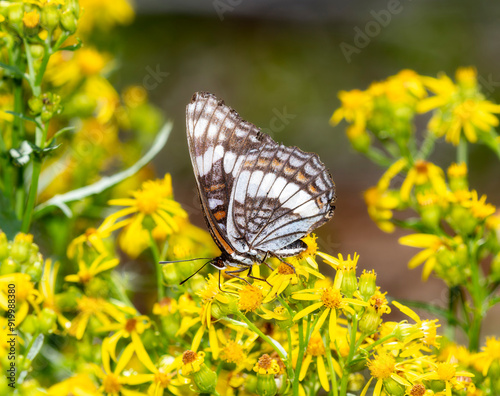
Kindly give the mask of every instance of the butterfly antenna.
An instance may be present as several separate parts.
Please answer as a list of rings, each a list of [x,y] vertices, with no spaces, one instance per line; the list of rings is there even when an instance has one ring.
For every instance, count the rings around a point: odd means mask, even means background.
[[[199,272],[209,263],[213,260],[212,259],[208,259],[210,260],[208,261],[195,272],[187,278],[182,281],[179,285],[181,285],[183,284]]]
[[[211,258],[195,258],[191,259],[187,259],[171,261],[161,261],[158,263],[163,264],[169,264],[173,263],[186,262],[198,260],[211,260]]]

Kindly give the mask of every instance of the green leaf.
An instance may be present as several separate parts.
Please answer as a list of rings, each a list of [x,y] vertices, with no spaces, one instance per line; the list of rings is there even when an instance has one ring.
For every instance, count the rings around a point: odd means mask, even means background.
[[[75,51],[82,47],[83,44],[81,40],[82,39],[76,38],[77,42],[77,44],[72,45],[64,47],[58,49],[58,51]]]
[[[2,62],[0,62],[0,67],[10,72],[15,76],[19,78],[23,78],[27,80],[28,80],[27,76],[18,68],[14,66],[6,64]]]
[[[40,214],[45,209],[51,206],[59,207],[67,217],[72,217],[72,212],[67,203],[81,200],[88,197],[102,192],[116,185],[122,181],[138,172],[143,167],[153,159],[165,145],[172,129],[172,123],[168,122],[160,131],[148,152],[139,160],[133,165],[127,169],[112,176],[108,177],[104,177],[95,183],[60,195],[56,195],[47,201],[37,206],[34,211],[35,215]]]
[[[55,139],[60,136],[67,132],[72,131],[76,129],[74,126],[68,126],[57,131],[51,139],[48,144],[50,146]]]
[[[43,129],[41,125],[33,118],[27,116],[21,113],[19,113],[11,111],[5,111],[5,113],[7,113],[19,118],[23,120],[32,122],[36,124],[40,129]]]
[[[26,357],[27,360],[31,362],[34,360],[40,351],[43,345],[44,340],[44,336],[43,334],[39,334],[34,341],[31,346]],[[28,373],[28,370],[23,370],[20,374],[17,381],[18,384],[22,384]]]

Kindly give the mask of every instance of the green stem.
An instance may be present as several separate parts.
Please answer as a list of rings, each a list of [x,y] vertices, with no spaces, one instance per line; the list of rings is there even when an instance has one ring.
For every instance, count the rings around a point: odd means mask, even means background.
[[[426,160],[432,152],[434,148],[436,139],[436,135],[433,133],[429,131],[427,131],[423,142],[420,147],[420,149],[417,155],[416,154],[416,159],[419,159]]]
[[[353,314],[352,320],[349,324],[350,336],[350,350],[344,365],[343,370],[341,382],[341,387],[340,394],[344,396],[347,392],[347,389],[349,373],[350,372],[349,367],[354,355],[356,348],[356,343],[357,321],[357,316]]]
[[[292,391],[293,389],[293,396],[299,396],[299,377],[303,359],[305,351],[303,320],[301,318],[298,322],[299,344],[299,352],[296,365],[295,372],[295,378],[294,376]]]
[[[153,256],[155,263],[156,273],[157,279],[157,283],[158,301],[161,301],[165,295],[164,291],[163,282],[163,276],[162,267],[160,263],[161,259],[160,258],[160,254],[157,246],[152,234],[151,230],[149,231],[150,239],[150,245]]]
[[[22,222],[21,231],[25,233],[29,232],[34,207],[37,195],[38,183],[40,173],[41,169],[41,161],[35,158],[33,161],[32,173],[32,177],[28,199]]]
[[[288,357],[284,355],[282,350],[276,346],[276,344],[266,335],[262,331],[256,327],[254,323],[249,320],[242,312],[238,311],[237,314],[238,318],[239,318],[247,324],[250,329],[256,333],[276,351],[284,363],[288,366],[291,362],[291,356]]]
[[[466,139],[464,138],[460,138],[458,147],[457,148],[457,164],[464,163],[468,166],[468,143]]]
[[[334,396],[338,396],[338,390],[336,374],[333,365],[331,350],[329,344],[330,343],[326,343],[326,348],[325,346],[326,351],[326,355],[332,383],[332,388],[329,393],[329,394]]]

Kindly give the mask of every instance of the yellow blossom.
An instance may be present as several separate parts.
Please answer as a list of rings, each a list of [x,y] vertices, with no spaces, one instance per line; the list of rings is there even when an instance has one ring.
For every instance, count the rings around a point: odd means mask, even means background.
[[[34,28],[39,25],[40,18],[40,14],[35,10],[34,10],[30,12],[24,12],[23,21],[24,26],[28,28]]]
[[[310,365],[313,359],[316,358],[316,363],[318,376],[321,384],[324,390],[328,392],[330,389],[330,385],[328,380],[328,376],[325,364],[326,351],[324,343],[320,333],[316,330],[312,335],[307,346],[305,357],[302,363],[301,369],[299,375],[299,381],[304,379],[308,371]]]
[[[183,219],[187,217],[187,213],[181,208],[180,204],[173,200],[173,194],[170,174],[166,174],[163,180],[145,181],[140,189],[132,193],[133,198],[117,199],[112,200],[108,203],[112,205],[126,206],[126,208],[120,210],[106,218],[105,222],[116,224],[121,217],[130,216],[125,219],[118,222],[125,228],[120,236],[120,244],[123,250],[133,257],[135,257],[150,244],[149,233],[143,222],[150,219],[154,225],[163,228],[166,234],[171,234],[179,231],[179,221],[176,219]]]
[[[16,325],[19,325],[26,317],[31,305],[37,313],[39,310],[39,306],[43,299],[42,295],[35,288],[34,282],[31,281],[30,275],[22,273],[15,273],[11,274],[0,276],[0,308],[6,312],[8,309],[8,297],[9,292],[8,285],[12,284],[16,285]]]
[[[429,162],[421,160],[418,160],[409,171],[401,187],[401,199],[404,201],[408,201],[413,187],[415,186],[420,188],[431,189],[439,196],[446,196],[447,189],[442,169],[435,165]]]
[[[83,259],[78,260],[78,264],[79,270],[77,274],[71,275],[67,275],[64,279],[68,282],[77,282],[85,284],[92,280],[98,274],[113,268],[119,264],[119,260],[115,258],[112,259],[108,258],[108,253],[103,253],[94,259],[89,267]]]
[[[371,114],[373,106],[372,98],[370,94],[364,91],[356,90],[350,91],[340,91],[338,96],[341,102],[341,107],[335,111],[330,120],[331,124],[336,125],[343,119],[354,124],[353,126],[356,130],[361,131],[366,129],[366,125],[367,119]]]
[[[242,311],[246,312],[250,311],[254,312],[258,309],[264,300],[264,296],[261,289],[259,287],[252,285],[245,285],[239,292],[239,297],[238,308]]]

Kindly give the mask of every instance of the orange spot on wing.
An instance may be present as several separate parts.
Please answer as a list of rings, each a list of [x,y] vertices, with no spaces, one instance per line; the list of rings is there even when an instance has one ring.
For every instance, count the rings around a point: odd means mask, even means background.
[[[295,172],[295,170],[294,169],[287,166],[285,168],[285,173],[287,174],[291,174]]]
[[[205,187],[205,191],[207,192],[211,192],[216,191],[225,187],[225,184],[219,184],[208,187]]]
[[[311,185],[308,186],[309,193],[310,191],[313,194],[315,194],[319,191],[314,187],[315,186],[311,184]]]
[[[214,214],[214,217],[219,221],[224,218],[226,217],[226,212],[224,211],[219,211]]]
[[[282,165],[282,162],[275,158],[274,160],[273,158],[272,165],[274,167],[278,167]]]
[[[303,182],[307,180],[305,176],[302,172],[298,171],[300,172],[297,174],[296,178],[298,181]]]

